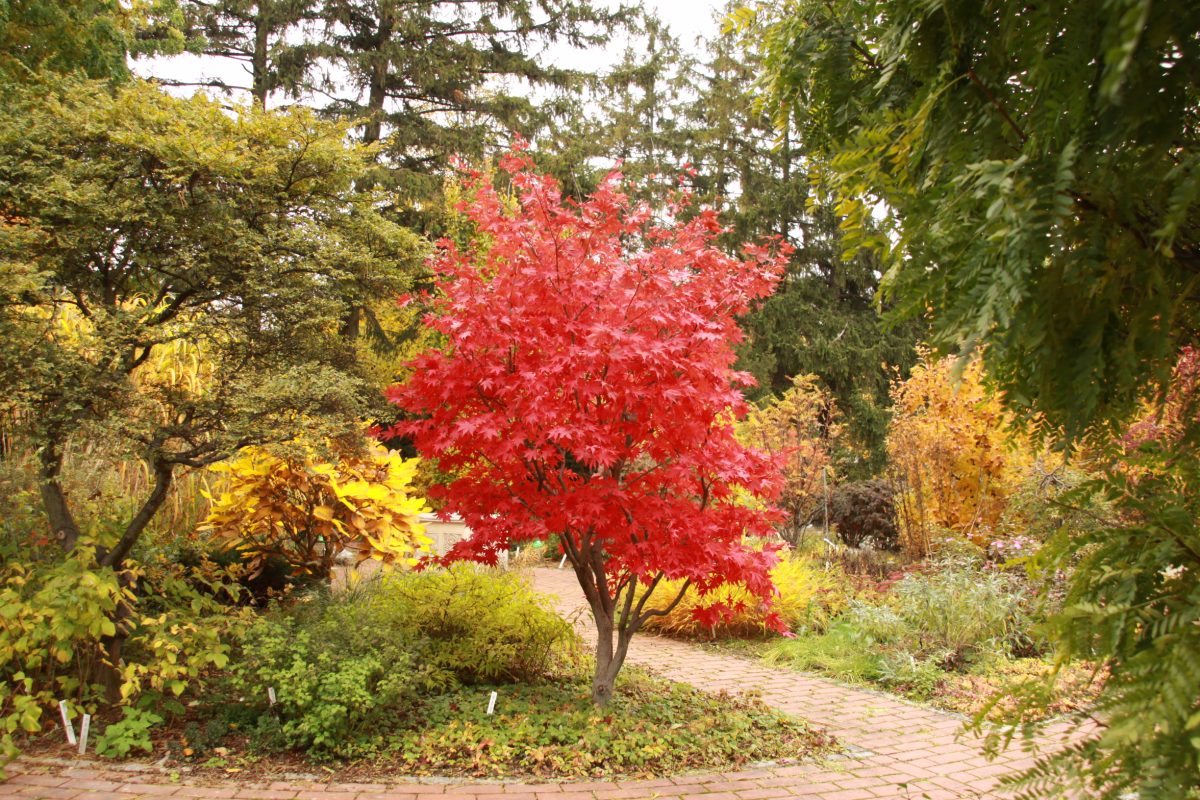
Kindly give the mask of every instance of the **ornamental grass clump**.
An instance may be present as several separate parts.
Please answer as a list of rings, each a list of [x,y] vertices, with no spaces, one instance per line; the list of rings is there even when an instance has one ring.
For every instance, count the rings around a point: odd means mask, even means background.
[[[1006,655],[1027,643],[1031,635],[1031,621],[1026,613],[1026,589],[1014,575],[962,562],[940,564],[928,572],[909,575],[895,584],[892,591],[897,615],[903,624],[901,637],[909,651],[927,656],[935,656],[948,665],[956,664],[988,650]]]

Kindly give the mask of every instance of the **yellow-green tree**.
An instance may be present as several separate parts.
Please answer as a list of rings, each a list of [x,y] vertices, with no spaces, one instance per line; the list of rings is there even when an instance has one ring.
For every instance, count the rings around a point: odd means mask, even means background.
[[[0,407],[18,416],[38,461],[37,487],[50,530],[66,557],[87,539],[79,515],[89,496],[72,492],[63,475],[68,452],[82,441],[102,441],[113,458],[144,463],[148,480],[118,521],[112,539],[95,543],[95,569],[126,575],[129,556],[166,501],[178,474],[226,459],[248,445],[357,432],[377,399],[336,327],[362,291],[391,295],[405,288],[421,248],[415,236],[377,213],[381,198],[355,190],[369,163],[365,151],[346,143],[347,127],[322,122],[303,108],[274,113],[244,108],[233,113],[201,97],[181,101],[136,80],[116,89],[103,83],[47,77],[27,86],[0,86],[0,271],[0,370],[6,389]],[[114,612],[114,634],[101,636],[105,657],[97,662],[112,699],[119,699],[119,673],[131,604],[121,603]],[[184,340],[203,355],[203,379],[189,384],[165,374],[157,354]],[[56,325],[69,314],[87,321],[73,327]]]

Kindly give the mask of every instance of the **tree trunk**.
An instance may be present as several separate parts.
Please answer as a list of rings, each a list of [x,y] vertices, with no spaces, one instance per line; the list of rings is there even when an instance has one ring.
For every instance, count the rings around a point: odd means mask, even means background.
[[[40,452],[40,492],[45,512],[53,534],[65,552],[70,552],[80,537],[80,529],[71,512],[67,498],[60,481],[63,462],[62,444],[57,430],[53,428],[47,432],[45,443]]]
[[[251,56],[252,86],[252,94],[255,104],[265,109],[269,92],[268,75],[268,55],[270,26],[268,12],[263,3],[259,3],[255,20],[254,51]]]
[[[100,661],[100,673],[97,677],[104,690],[107,701],[113,705],[119,704],[121,700],[123,646],[129,635],[129,620],[132,616],[132,608],[129,603],[119,600],[112,619],[116,629],[112,636],[102,637],[100,644],[102,657]],[[131,586],[131,579],[124,573],[119,576],[119,585],[123,591]]]
[[[132,588],[132,581],[127,572],[122,571],[124,562],[149,522],[162,506],[172,483],[174,471],[171,464],[160,461],[153,464],[155,483],[151,492],[135,515],[127,525],[118,543],[110,550],[97,552],[98,562],[101,567],[111,569],[118,573],[119,586],[124,590]],[[108,702],[117,705],[121,700],[122,675],[121,670],[124,644],[130,633],[129,621],[133,615],[133,606],[122,598],[118,602],[112,618],[115,628],[115,634],[101,639],[102,652],[100,682],[104,686]]]
[[[395,10],[392,2],[380,2],[379,7],[379,16],[373,63],[371,69],[368,92],[367,120],[364,127],[363,142],[369,144],[380,140],[382,136],[382,124],[390,65],[388,47],[392,39],[395,20]]]
[[[617,626],[611,617],[603,612],[593,608],[598,637],[596,651],[596,664],[592,689],[592,701],[598,707],[604,707],[612,700],[615,689],[615,681],[624,663],[632,636],[628,625]],[[614,644],[614,633],[616,640]]]
[[[358,339],[360,333],[363,308],[359,305],[353,305],[346,313],[341,323],[339,331],[339,335],[343,338],[350,341],[354,341]]]
[[[610,583],[602,540],[597,542],[594,529],[582,532],[577,543],[569,533],[562,534],[560,539],[591,609],[597,631],[596,666],[593,680],[592,699],[596,707],[605,707],[613,698],[616,679],[625,661],[632,638],[648,618],[668,614],[678,605],[692,582],[689,578],[665,609],[645,611],[645,605],[664,576],[661,572],[647,584],[641,598],[637,600],[638,582],[633,577],[613,588]]]
[[[125,560],[150,521],[165,501],[173,480],[174,469],[172,464],[162,461],[157,461],[152,465],[156,483],[139,510],[126,526],[119,541],[111,550],[101,551],[97,553],[99,563],[116,571],[121,569]]]
[[[123,570],[124,561],[149,522],[165,501],[173,476],[172,465],[158,461],[154,466],[155,485],[139,510],[126,526],[121,538],[111,550],[100,549],[96,553],[96,569],[110,569],[117,573],[121,591],[131,588],[133,580]],[[65,552],[70,552],[80,537],[80,531],[74,520],[65,494],[58,480],[62,462],[61,450],[55,437],[51,434],[42,450],[42,496],[46,512],[52,527]],[[99,643],[101,656],[97,680],[104,687],[108,701],[115,704],[120,702],[122,648],[129,635],[129,621],[134,613],[131,605],[122,598],[118,602],[111,618],[115,628],[114,635],[102,637]]]
[[[71,511],[68,497],[61,484],[63,461],[63,425],[51,424],[45,432],[44,443],[39,453],[40,492],[45,512],[53,534],[57,538],[64,553],[71,553],[81,537],[81,531]],[[152,464],[155,481],[150,493],[126,527],[117,543],[110,549],[98,549],[96,555],[96,569],[110,569],[118,574],[119,585],[123,591],[131,587],[132,579],[122,569],[125,560],[150,521],[163,505],[173,481],[174,465],[164,460],[157,460]],[[121,665],[124,644],[129,634],[129,622],[134,609],[122,598],[113,613],[114,635],[102,637],[99,644],[101,652],[99,682],[105,687],[107,699],[114,704],[120,701]]]
[[[605,707],[613,697],[616,678],[625,659],[630,639],[636,627],[627,607],[617,610],[621,598],[612,596],[607,573],[605,556],[594,540],[594,530],[581,533],[577,544],[567,532],[561,536],[563,547],[591,609],[597,632],[596,665],[593,681],[592,700],[597,707]],[[632,603],[632,589],[626,598],[625,607]]]
[[[613,646],[612,639],[613,629],[612,620],[592,609],[598,636],[595,655],[596,663],[592,691],[592,701],[599,707],[603,707],[612,699],[615,683],[615,676],[612,672],[611,667],[613,659]]]

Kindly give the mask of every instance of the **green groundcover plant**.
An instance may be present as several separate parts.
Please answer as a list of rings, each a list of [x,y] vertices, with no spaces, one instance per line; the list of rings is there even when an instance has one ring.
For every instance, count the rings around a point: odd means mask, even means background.
[[[688,768],[720,768],[761,760],[801,757],[828,747],[829,738],[753,699],[713,695],[634,672],[627,677],[616,700],[603,711],[589,700],[589,663],[571,626],[560,619],[522,576],[459,563],[448,569],[388,574],[377,580],[355,582],[342,591],[317,593],[263,615],[242,637],[223,685],[171,743],[182,757],[204,764],[236,747],[240,758],[252,760],[278,753],[299,753],[317,763],[365,761],[415,774],[586,776],[663,773]],[[492,691],[497,701],[489,714]]]
[[[666,775],[690,769],[733,767],[768,760],[800,758],[828,748],[830,738],[748,696],[710,695],[682,684],[670,683],[633,668],[623,671],[619,694],[606,709],[596,709],[588,698],[589,676],[582,671],[560,683],[494,687],[498,690],[497,716],[486,715],[487,692],[458,690],[429,702],[423,727],[404,732],[390,748],[393,757],[406,769],[417,773],[448,772],[484,777],[502,777],[517,774],[548,776]]]

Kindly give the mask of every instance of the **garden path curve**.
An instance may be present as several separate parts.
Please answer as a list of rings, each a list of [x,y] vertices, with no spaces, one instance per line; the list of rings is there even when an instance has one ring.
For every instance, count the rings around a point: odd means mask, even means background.
[[[962,717],[910,704],[886,695],[848,687],[828,680],[661,637],[640,636],[632,644],[628,661],[704,690],[737,692],[756,689],[770,706],[804,718],[836,736],[847,751],[843,756],[792,766],[744,770],[722,774],[692,774],[649,780],[533,784],[426,782],[375,784],[318,783],[302,781],[259,783],[189,779],[169,780],[160,770],[122,771],[97,762],[57,763],[18,761],[10,771],[14,776],[0,786],[0,797],[26,800],[130,800],[134,798],[216,798],[220,800],[433,800],[436,795],[468,796],[475,800],[768,800],[799,797],[814,800],[870,800],[874,798],[945,800],[1001,797],[994,789],[1000,777],[1029,765],[1033,757],[1018,743],[991,762],[982,755],[980,740],[962,732]],[[570,570],[536,569],[532,571],[536,587],[556,597],[560,611],[575,619],[586,637],[590,618]],[[1056,738],[1066,732],[1052,727],[1047,734]]]

